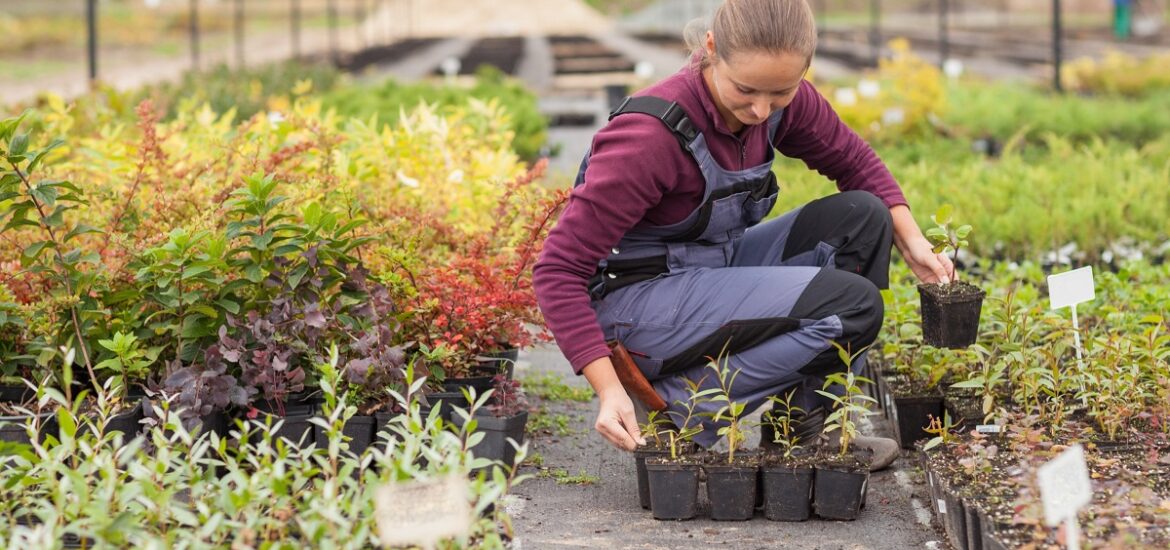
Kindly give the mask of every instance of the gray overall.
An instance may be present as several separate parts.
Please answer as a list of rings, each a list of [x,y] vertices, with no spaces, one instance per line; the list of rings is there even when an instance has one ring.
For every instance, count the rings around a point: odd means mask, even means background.
[[[680,106],[657,97],[628,98],[610,117],[633,113],[654,116],[663,121],[699,165],[706,183],[703,202],[686,219],[668,226],[639,225],[628,232],[600,264],[590,284],[593,305],[606,338],[619,340],[629,349],[640,369],[667,403],[676,422],[684,413],[689,392],[686,380],[701,381],[703,388],[717,386],[717,379],[706,363],[723,353],[731,371],[739,371],[729,398],[753,410],[788,388],[799,387],[795,404],[809,409],[822,399],[816,395],[826,373],[845,368],[829,341],[835,341],[856,350],[873,342],[880,327],[883,312],[879,289],[888,286],[888,267],[892,230],[888,209],[872,194],[853,190],[826,197],[761,224],[776,202],[778,188],[772,168],[773,151],[765,163],[740,171],[725,170],[713,159],[701,132],[696,132]],[[695,440],[707,447],[716,441],[717,423],[703,415],[704,431]],[[769,140],[773,137],[783,112],[777,112],[768,119]],[[709,402],[694,412],[713,413],[722,405]],[[585,158],[577,183],[582,182],[589,157]]]

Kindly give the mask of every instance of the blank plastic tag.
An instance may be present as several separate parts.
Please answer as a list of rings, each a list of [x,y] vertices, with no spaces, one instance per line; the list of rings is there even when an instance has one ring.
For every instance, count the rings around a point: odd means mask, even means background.
[[[394,484],[379,488],[375,496],[375,511],[380,540],[384,546],[418,546],[432,549],[439,541],[450,538],[462,539],[468,536],[471,527],[472,511],[468,497],[469,483],[465,476],[452,475],[442,479]]]
[[[1002,431],[1001,426],[993,424],[988,425],[976,425],[976,431],[980,433],[999,433]]]
[[[947,513],[947,509],[945,500],[941,499],[937,499],[937,503],[940,515],[941,514],[945,514]]]
[[[1083,447],[1075,444],[1037,470],[1037,478],[1040,488],[1047,526],[1057,526],[1067,518],[1074,518],[1080,508],[1090,503],[1092,498],[1092,488],[1085,460]]]
[[[1091,265],[1074,270],[1049,276],[1048,280],[1051,308],[1056,309],[1070,306],[1095,299],[1095,293],[1094,282]]]

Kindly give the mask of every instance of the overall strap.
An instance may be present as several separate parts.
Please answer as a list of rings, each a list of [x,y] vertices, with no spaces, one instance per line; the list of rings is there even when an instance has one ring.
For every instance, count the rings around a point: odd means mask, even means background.
[[[684,149],[688,149],[699,133],[681,106],[676,102],[653,96],[627,96],[615,110],[610,113],[609,120],[626,113],[638,113],[652,116],[660,120],[672,133]]]

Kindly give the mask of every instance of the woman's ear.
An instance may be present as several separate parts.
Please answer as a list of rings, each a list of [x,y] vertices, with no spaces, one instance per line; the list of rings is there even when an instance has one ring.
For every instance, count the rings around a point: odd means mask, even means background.
[[[714,36],[712,31],[708,30],[706,33],[706,36],[704,45],[708,58],[713,60],[715,56],[715,47]]]

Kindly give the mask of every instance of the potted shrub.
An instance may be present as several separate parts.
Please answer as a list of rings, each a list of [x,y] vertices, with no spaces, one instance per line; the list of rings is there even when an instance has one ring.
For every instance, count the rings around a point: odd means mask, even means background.
[[[978,335],[979,319],[985,292],[975,285],[956,279],[956,271],[952,268],[949,283],[918,284],[920,298],[924,340],[927,345],[949,348],[964,348],[974,343]],[[926,231],[926,236],[934,245],[934,253],[951,253],[953,262],[957,261],[957,255],[960,248],[968,245],[967,239],[972,227],[967,224],[951,229],[952,206],[948,204],[943,206],[931,217],[936,226]]]
[[[653,518],[663,520],[684,520],[693,518],[697,514],[700,459],[688,453],[693,444],[693,437],[701,432],[703,428],[696,420],[695,409],[720,389],[716,388],[700,390],[701,382],[686,380],[689,392],[687,403],[681,403],[684,412],[668,411],[675,419],[674,424],[680,428],[667,433],[670,456],[646,458],[647,479]]]
[[[637,447],[634,452],[635,464],[640,506],[644,509],[650,509],[651,505],[646,466],[646,459],[653,457],[670,456],[670,447],[668,443],[670,436],[676,429],[667,417],[657,410],[652,410],[647,412],[647,421],[639,426],[641,432],[647,441],[646,445]],[[692,450],[687,448],[687,452]]]
[[[734,381],[740,371],[729,372],[727,361],[712,360],[707,364],[719,381],[718,391],[712,394],[710,401],[723,404],[713,415],[714,423],[727,422],[716,431],[719,436],[726,437],[728,444],[727,456],[711,455],[704,467],[707,477],[707,491],[712,520],[747,520],[752,518],[756,502],[758,455],[736,455],[745,438],[744,427],[741,419],[745,405],[730,399]]]
[[[856,419],[870,414],[868,403],[874,399],[866,395],[858,384],[869,382],[855,375],[850,367],[856,357],[834,342],[846,371],[832,374],[826,377],[824,388],[816,392],[832,401],[832,411],[826,418],[824,429],[825,435],[837,432],[837,452],[827,451],[817,458],[815,469],[814,508],[818,516],[829,519],[846,520],[855,520],[864,503],[868,486],[870,456],[866,453],[851,449],[851,443],[858,435]],[[834,385],[840,394],[826,391]]]
[[[524,443],[526,422],[528,418],[529,404],[519,381],[507,378],[503,373],[497,375],[492,379],[493,386],[489,399],[485,407],[476,409],[473,415],[475,423],[473,430],[484,434],[484,438],[470,448],[476,456],[495,461],[501,461],[505,465],[511,466],[514,462],[517,448]],[[458,427],[466,424],[469,419],[464,411],[458,410],[454,422]],[[468,401],[475,399],[469,396]]]
[[[63,359],[60,372],[53,372],[53,379],[36,377],[35,383],[51,383],[61,389],[68,404],[74,403],[74,367],[85,367],[80,387],[102,391],[98,370],[122,370],[122,379],[106,385],[115,415],[104,419],[107,424],[99,429],[123,431],[128,438],[138,434],[141,406],[127,398],[129,379],[145,372],[151,361],[132,336],[125,334],[101,342],[103,348],[95,348],[92,339],[106,319],[101,297],[109,289],[102,257],[87,246],[86,236],[102,231],[79,221],[73,212],[87,204],[83,190],[72,182],[47,178],[42,174],[63,140],[56,139],[37,149],[39,137],[19,130],[28,113],[0,121],[0,229],[7,245],[19,252],[20,277],[4,275],[0,300],[10,292],[8,285],[20,283],[27,288],[26,303],[34,303],[31,320],[15,317],[7,299],[0,309],[0,333],[20,331],[16,346],[22,348],[20,365],[32,357],[37,365],[46,365],[57,359]],[[18,388],[10,388],[8,398],[24,399],[30,397]],[[95,410],[97,405],[92,396],[83,403],[84,410]],[[55,423],[47,422],[46,431],[56,433]],[[37,369],[24,363],[30,375]]]
[[[761,435],[768,434],[773,444],[779,448],[779,453],[765,454],[761,457],[761,468],[764,514],[767,519],[775,521],[805,521],[810,517],[814,474],[812,453],[800,453],[803,447],[799,436],[794,432],[793,417],[806,414],[803,409],[791,403],[797,389],[792,389],[783,396],[771,396],[772,407],[763,420],[771,430],[761,430]]]

